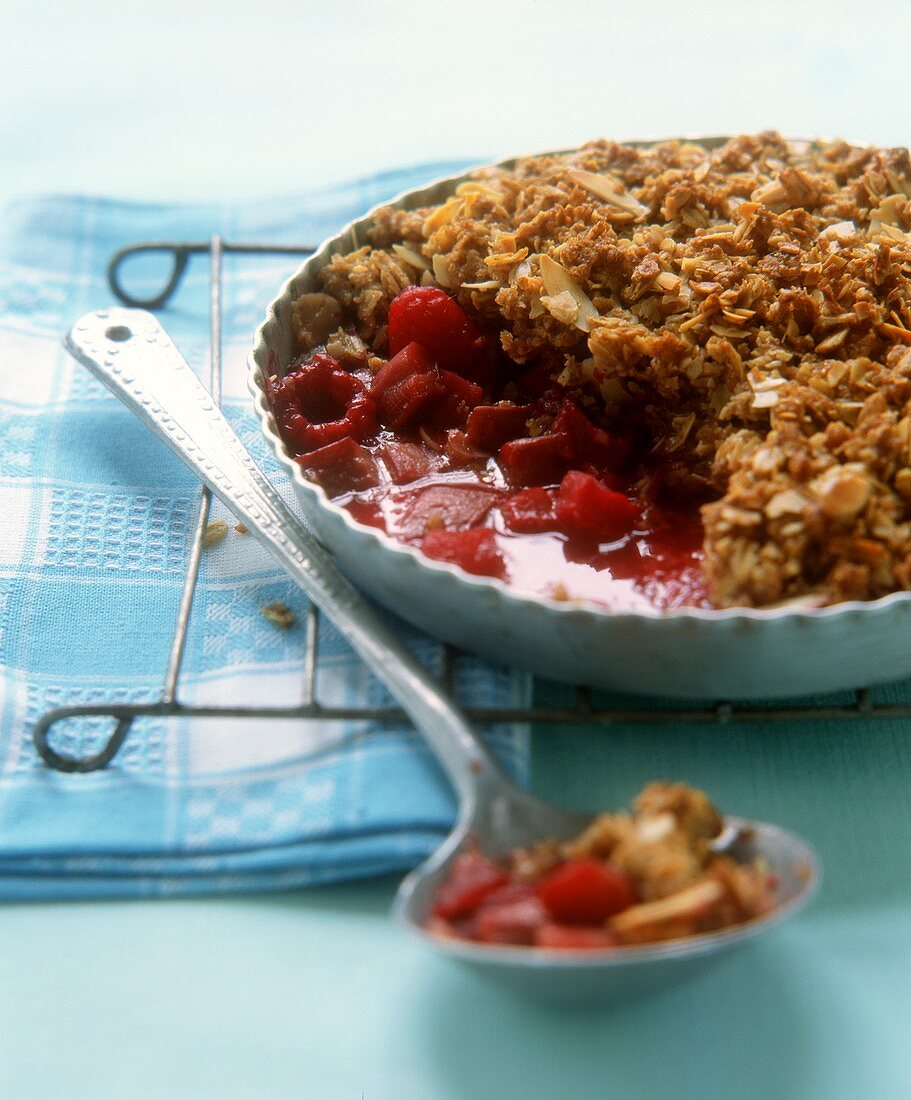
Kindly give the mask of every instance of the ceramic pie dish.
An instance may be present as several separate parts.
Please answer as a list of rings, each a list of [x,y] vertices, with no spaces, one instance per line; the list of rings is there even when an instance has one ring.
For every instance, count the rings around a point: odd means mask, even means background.
[[[503,662],[519,665],[545,677],[616,691],[685,698],[777,698],[866,686],[911,674],[911,593],[899,592],[874,600],[845,602],[822,608],[732,609],[614,610],[583,601],[562,601],[518,591],[498,579],[470,575],[453,565],[428,559],[420,551],[358,521],[306,476],[280,437],[263,386],[264,376],[283,370],[297,354],[291,319],[291,303],[302,294],[320,289],[316,275],[335,253],[359,248],[376,212],[371,211],[323,243],[286,283],[270,305],[250,355],[250,385],[262,429],[289,478],[306,519],[352,578],[372,596],[407,620],[445,641]],[[473,174],[469,171],[405,193],[384,205],[408,210],[442,202]],[[706,149],[721,145],[727,138],[697,139]]]

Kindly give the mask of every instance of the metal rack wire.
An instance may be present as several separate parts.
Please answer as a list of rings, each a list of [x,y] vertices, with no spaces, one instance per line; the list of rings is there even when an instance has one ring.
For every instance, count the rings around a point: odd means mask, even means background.
[[[342,707],[321,702],[318,663],[319,611],[311,605],[305,623],[300,704],[291,707],[241,706],[228,707],[187,705],[180,701],[178,691],[188,629],[212,493],[203,486],[188,554],[187,567],[163,687],[157,700],[145,703],[107,702],[58,707],[43,714],[33,727],[33,743],[44,764],[60,772],[85,773],[103,769],[115,759],[137,719],[152,717],[328,720],[333,719],[388,722],[406,721],[404,713],[395,706]],[[589,687],[576,686],[570,705],[480,708],[460,699],[467,716],[475,723],[524,722],[539,724],[700,724],[751,723],[775,721],[848,720],[874,716],[881,718],[911,718],[911,703],[875,702],[868,689],[859,689],[843,702],[820,704],[812,700],[762,706],[722,701],[694,707],[662,707],[597,704]],[[223,257],[228,254],[306,256],[314,250],[311,246],[250,243],[227,243],[217,236],[206,242],[166,241],[143,242],[120,250],[110,260],[107,279],[114,294],[124,305],[155,310],[163,307],[174,297],[193,255],[210,255],[210,389],[216,401],[220,401],[221,381]],[[61,753],[50,744],[52,728],[60,722],[79,718],[100,718],[112,721],[113,729],[100,750],[80,757]],[[171,257],[171,272],[163,289],[153,297],[139,298],[125,290],[121,277],[122,267],[131,256],[158,253]],[[446,691],[453,691],[454,648],[441,643],[441,678]]]

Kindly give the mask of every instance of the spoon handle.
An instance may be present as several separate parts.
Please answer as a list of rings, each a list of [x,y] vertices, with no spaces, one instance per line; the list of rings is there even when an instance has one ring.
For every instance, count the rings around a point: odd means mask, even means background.
[[[455,787],[463,816],[474,807],[480,782],[505,777],[460,712],[351,583],[340,572],[329,554],[288,508],[229,425],[221,411],[154,316],[144,310],[113,309],[84,315],[65,338],[66,349],[82,363],[175,452],[197,477],[209,487],[275,557],[331,621],[395,697],[430,744]]]

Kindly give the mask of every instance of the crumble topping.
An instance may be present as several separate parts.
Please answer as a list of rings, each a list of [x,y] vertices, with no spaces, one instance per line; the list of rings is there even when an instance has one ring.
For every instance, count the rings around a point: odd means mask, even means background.
[[[528,370],[546,370],[585,408],[619,425],[634,413],[645,423],[669,493],[703,499],[704,570],[713,606],[767,606],[792,599],[818,606],[848,599],[869,599],[911,586],[911,165],[907,150],[787,142],[775,133],[738,137],[715,149],[676,141],[635,148],[598,140],[566,155],[522,158],[511,169],[483,168],[442,204],[417,211],[380,210],[366,247],[334,258],[320,274],[325,294],[303,296],[292,317],[303,350],[329,339],[380,369],[388,352],[388,306],[406,285],[442,285],[479,324],[498,331],[503,351]]]

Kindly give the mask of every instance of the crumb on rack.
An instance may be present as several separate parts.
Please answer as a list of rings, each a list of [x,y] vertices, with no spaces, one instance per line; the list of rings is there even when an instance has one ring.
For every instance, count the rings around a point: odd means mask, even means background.
[[[228,526],[226,522],[222,520],[214,520],[207,524],[203,537],[202,543],[204,548],[209,548],[221,542],[227,534]]]
[[[291,628],[296,622],[296,614],[291,610],[283,602],[277,602],[266,605],[261,609],[263,616],[281,629],[286,630]]]

